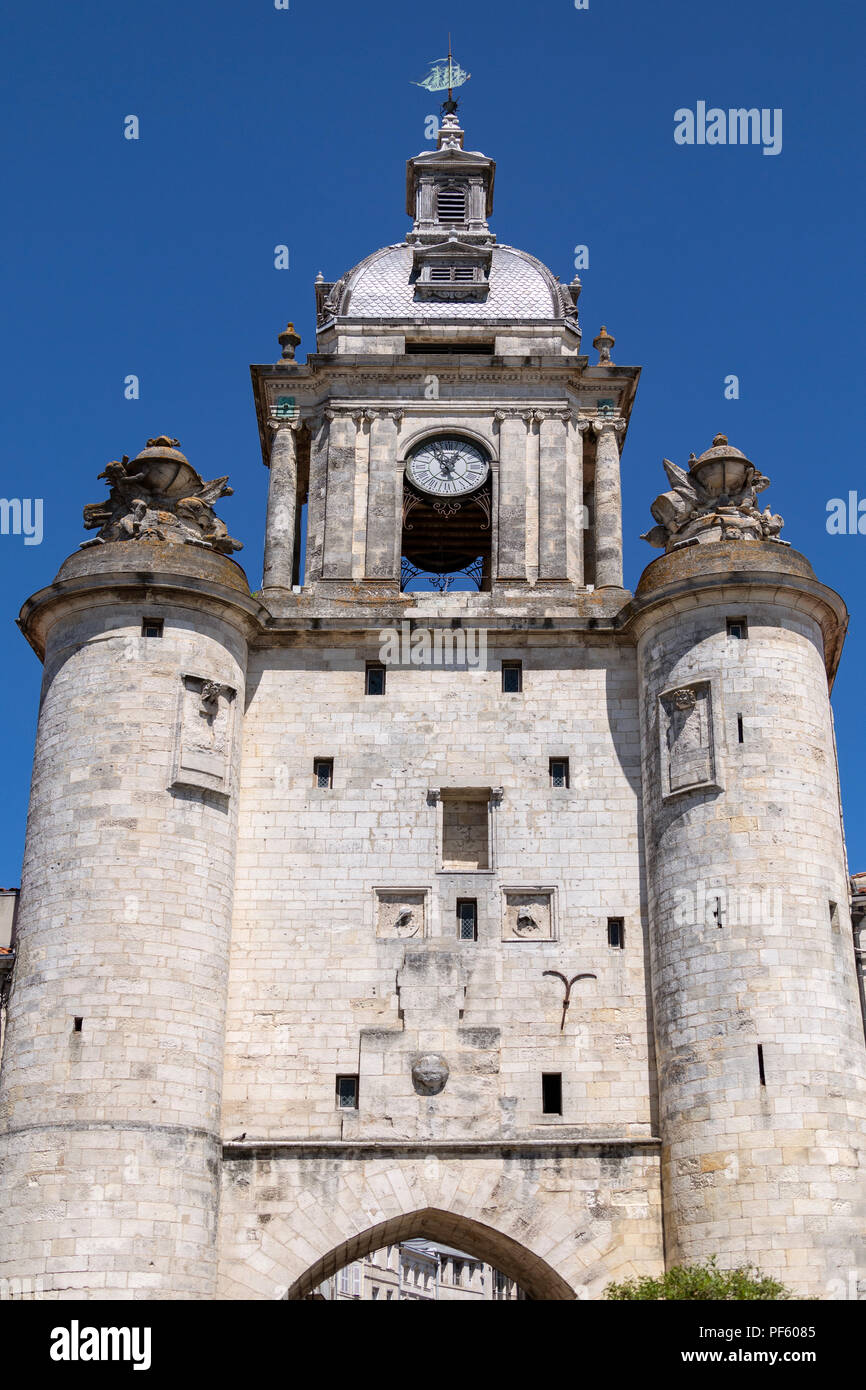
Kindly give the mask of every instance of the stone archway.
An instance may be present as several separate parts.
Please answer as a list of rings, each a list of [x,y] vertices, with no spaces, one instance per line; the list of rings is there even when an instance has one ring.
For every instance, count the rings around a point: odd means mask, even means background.
[[[347,1264],[386,1245],[395,1245],[410,1239],[421,1237],[458,1248],[492,1265],[520,1285],[529,1298],[536,1300],[574,1300],[577,1294],[553,1268],[516,1241],[483,1223],[442,1210],[426,1208],[371,1227],[330,1251],[310,1267],[287,1291],[285,1298],[290,1301],[302,1300],[315,1288]]]
[[[515,1279],[533,1299],[599,1299],[607,1282],[635,1274],[657,1274],[664,1269],[661,1235],[658,1143],[654,1140],[469,1142],[239,1141],[225,1144],[220,1216],[220,1299],[299,1299],[343,1265],[380,1246],[418,1237],[465,1249]]]

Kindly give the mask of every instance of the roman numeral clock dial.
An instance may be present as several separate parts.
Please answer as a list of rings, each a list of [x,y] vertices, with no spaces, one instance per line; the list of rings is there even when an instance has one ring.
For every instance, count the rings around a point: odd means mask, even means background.
[[[440,437],[425,442],[416,449],[408,461],[406,470],[409,481],[421,491],[434,496],[452,496],[470,494],[483,484],[489,474],[489,463],[483,452],[468,440],[456,437]]]

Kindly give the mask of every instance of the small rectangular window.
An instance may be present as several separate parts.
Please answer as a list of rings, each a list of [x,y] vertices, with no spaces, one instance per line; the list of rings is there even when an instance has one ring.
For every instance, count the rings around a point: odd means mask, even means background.
[[[832,931],[838,933],[840,930],[840,920],[838,904],[831,901],[829,903],[829,912],[831,927]]]
[[[562,1114],[562,1078],[561,1073],[544,1073],[542,1077],[542,1110],[544,1114]]]
[[[522,693],[522,661],[502,661],[502,690],[506,693]]]
[[[728,637],[739,640],[743,640],[747,638],[748,634],[747,621],[745,617],[727,618],[726,623]]]
[[[358,1074],[352,1075],[337,1075],[336,1080],[336,1100],[337,1108],[358,1109],[358,1087],[359,1079]]]
[[[763,1044],[757,1044],[759,1074],[759,1078],[761,1086],[766,1086],[766,1079]]]
[[[457,922],[458,936],[460,940],[477,940],[477,899],[457,899]]]
[[[551,758],[549,761],[549,771],[551,786],[561,788],[568,788],[569,784],[569,763],[568,759],[558,758]]]
[[[378,663],[368,663],[366,669],[366,695],[384,695],[385,689],[386,668]]]
[[[159,638],[163,637],[164,623],[163,619],[145,618],[142,621],[142,636],[146,638]]]
[[[738,714],[737,719],[738,741],[741,745],[744,741],[744,733],[743,718],[742,714]]]
[[[318,789],[330,789],[333,785],[333,759],[318,758],[314,760],[314,774],[315,784]]]
[[[83,1017],[75,1016],[73,1024],[73,1031],[77,1033],[82,1032],[83,1024]]]
[[[608,944],[611,949],[616,949],[620,950],[624,949],[624,920],[621,918],[607,918],[607,932]]]

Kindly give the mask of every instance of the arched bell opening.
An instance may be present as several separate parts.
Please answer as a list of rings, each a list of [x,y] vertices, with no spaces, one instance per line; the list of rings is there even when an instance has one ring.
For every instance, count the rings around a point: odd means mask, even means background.
[[[426,497],[404,482],[401,558],[401,590],[410,592],[437,590],[442,592],[471,591],[489,591],[491,587],[491,488],[489,479],[480,489],[468,497]]]

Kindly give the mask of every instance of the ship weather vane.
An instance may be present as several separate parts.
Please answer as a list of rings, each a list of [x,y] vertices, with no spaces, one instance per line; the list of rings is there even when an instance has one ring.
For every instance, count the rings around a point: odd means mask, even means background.
[[[447,58],[438,59],[431,63],[427,76],[420,82],[412,83],[432,92],[447,91],[447,110],[455,109],[456,105],[453,100],[453,89],[462,85],[472,76],[453,60],[451,45],[451,37],[449,33]]]
[[[561,972],[554,970],[543,971],[544,976],[553,976],[561,980],[566,989],[563,1001],[560,1031],[564,1030],[566,1015],[570,1005],[570,998],[572,986],[579,980],[585,978],[598,979],[595,974],[588,972],[576,974],[570,980]]]

